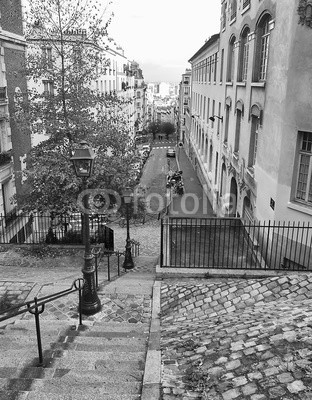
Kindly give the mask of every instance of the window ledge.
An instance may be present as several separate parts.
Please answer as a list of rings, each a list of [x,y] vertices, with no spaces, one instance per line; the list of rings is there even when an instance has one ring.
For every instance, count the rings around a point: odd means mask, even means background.
[[[255,179],[254,172],[254,167],[247,167],[246,170],[247,174],[253,179]]]
[[[226,28],[225,26],[224,29],[223,27],[221,32],[223,32],[221,33],[225,32]]]
[[[251,82],[251,86],[254,87],[263,87],[264,89],[265,85],[265,82]]]
[[[233,158],[236,160],[240,159],[239,158],[239,152],[233,152]]]
[[[250,9],[250,4],[242,10],[241,15],[242,15]]]
[[[236,17],[234,17],[229,23],[229,25],[231,25],[236,21]]]
[[[236,84],[237,86],[246,87],[246,82],[237,82]]]
[[[228,81],[227,83],[226,81],[226,86],[233,86],[233,82],[232,81]]]
[[[297,203],[293,202],[288,202],[287,205],[287,207],[293,210],[304,213],[310,215],[312,215],[312,208],[309,207],[302,204]]]

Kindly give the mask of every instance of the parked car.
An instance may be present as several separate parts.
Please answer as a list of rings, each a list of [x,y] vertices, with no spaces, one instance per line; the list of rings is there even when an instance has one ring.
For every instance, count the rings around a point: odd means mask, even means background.
[[[176,151],[175,153],[175,148],[171,147],[167,149],[167,157],[175,157]]]

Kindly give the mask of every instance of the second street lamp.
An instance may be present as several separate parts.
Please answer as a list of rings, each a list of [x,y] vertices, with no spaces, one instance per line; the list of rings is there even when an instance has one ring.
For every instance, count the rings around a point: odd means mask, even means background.
[[[131,245],[129,227],[129,220],[130,216],[129,213],[129,209],[132,199],[132,192],[130,188],[126,187],[122,197],[126,206],[126,211],[127,231],[127,235],[125,251],[125,257],[123,265],[124,270],[133,269],[134,265],[131,252]]]
[[[83,235],[85,247],[84,260],[84,266],[82,270],[83,276],[85,282],[83,287],[82,302],[82,313],[88,315],[96,314],[95,313],[101,310],[101,304],[97,294],[95,282],[95,268],[93,260],[94,256],[91,251],[90,240],[89,213],[89,208],[88,195],[84,193],[83,202],[84,213],[83,224]],[[77,177],[81,177],[83,180],[83,191],[87,188],[86,182],[87,178],[91,176],[94,164],[95,154],[92,148],[90,148],[86,142],[80,142],[81,147],[76,149],[71,159],[73,163]]]

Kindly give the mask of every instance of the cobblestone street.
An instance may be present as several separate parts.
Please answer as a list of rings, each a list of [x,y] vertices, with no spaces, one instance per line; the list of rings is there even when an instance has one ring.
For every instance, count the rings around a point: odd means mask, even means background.
[[[255,400],[284,399],[312,399],[312,315],[311,302],[312,276],[291,276],[287,277],[252,280],[221,281],[163,282],[161,293],[162,326],[161,337],[164,400],[193,398],[211,400],[223,400],[242,399]]]

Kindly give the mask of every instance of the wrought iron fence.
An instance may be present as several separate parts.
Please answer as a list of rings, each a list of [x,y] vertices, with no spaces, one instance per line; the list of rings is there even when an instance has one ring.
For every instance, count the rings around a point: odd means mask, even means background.
[[[197,268],[257,269],[290,270],[296,271],[303,270],[312,270],[312,227],[309,223],[291,222],[262,222],[246,223],[237,218],[180,218],[168,217],[161,220],[161,267]]]
[[[37,244],[41,243],[66,245],[83,243],[82,226],[83,228],[83,216],[79,213],[74,213],[70,215],[60,215],[34,214],[16,214],[13,219],[8,219],[6,215],[0,214],[0,244],[16,243],[20,244],[24,243]],[[95,214],[97,215],[90,215],[90,239],[92,244],[100,243],[104,243],[105,247],[114,251],[114,233],[112,229],[106,226],[107,215]]]

